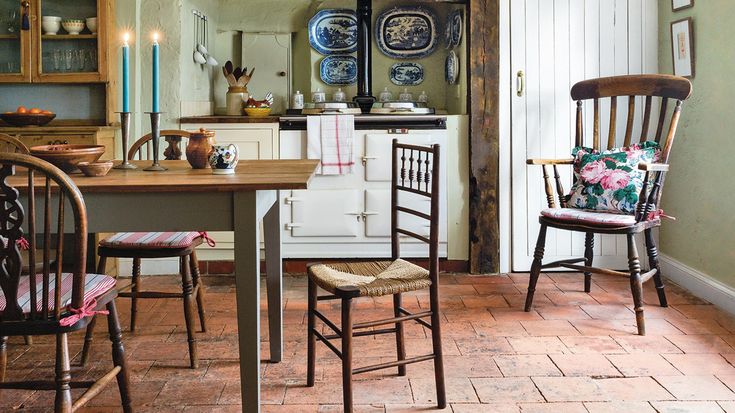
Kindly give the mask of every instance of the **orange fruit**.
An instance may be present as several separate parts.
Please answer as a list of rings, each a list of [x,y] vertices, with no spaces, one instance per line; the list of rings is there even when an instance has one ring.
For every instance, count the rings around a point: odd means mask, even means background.
[[[40,113],[44,114],[49,115],[53,114],[53,112],[46,110],[42,110]]]
[[[30,109],[28,113],[33,114],[40,114],[42,111],[38,108],[33,108],[31,109]]]
[[[27,113],[28,112],[27,108],[23,106],[19,106],[16,110],[16,113],[23,114]]]

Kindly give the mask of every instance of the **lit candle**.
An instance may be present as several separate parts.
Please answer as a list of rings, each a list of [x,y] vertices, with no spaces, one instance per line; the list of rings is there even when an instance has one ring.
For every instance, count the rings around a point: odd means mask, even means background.
[[[122,49],[122,112],[129,112],[129,47],[128,43],[129,35],[126,31],[123,38],[124,41]]]
[[[159,54],[158,33],[154,32],[153,36],[152,59],[152,112],[159,112]]]

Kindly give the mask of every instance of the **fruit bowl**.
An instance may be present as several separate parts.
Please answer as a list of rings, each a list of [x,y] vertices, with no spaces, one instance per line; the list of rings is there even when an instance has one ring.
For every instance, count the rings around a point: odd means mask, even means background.
[[[105,161],[91,162],[80,162],[76,165],[81,171],[85,175],[89,177],[99,177],[104,176],[110,171],[113,166],[113,162],[109,160]]]
[[[17,113],[7,112],[9,113],[0,114],[0,119],[11,125],[20,127],[29,126],[42,126],[47,124],[57,116],[52,113]]]
[[[252,107],[247,107],[243,109],[247,115],[251,117],[259,118],[266,117],[271,113],[271,108],[269,107],[262,107],[258,108]]]
[[[30,154],[46,161],[56,166],[68,174],[80,171],[76,166],[81,162],[95,163],[105,152],[105,147],[101,145],[57,144],[59,145],[47,145],[31,147]]]

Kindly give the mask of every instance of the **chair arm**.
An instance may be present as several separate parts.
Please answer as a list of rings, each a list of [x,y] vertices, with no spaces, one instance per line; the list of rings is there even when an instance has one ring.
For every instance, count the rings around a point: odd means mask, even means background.
[[[570,158],[568,159],[527,159],[526,163],[529,165],[569,165],[573,164],[574,160]]]
[[[670,169],[668,164],[654,163],[641,163],[639,164],[638,165],[638,169],[642,171],[662,172],[666,172]]]

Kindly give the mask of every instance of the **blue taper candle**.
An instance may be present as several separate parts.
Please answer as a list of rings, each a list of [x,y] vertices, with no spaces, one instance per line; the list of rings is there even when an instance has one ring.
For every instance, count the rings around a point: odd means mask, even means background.
[[[160,80],[159,71],[159,54],[158,33],[154,33],[153,36],[152,59],[152,112],[159,112],[159,84]]]
[[[129,112],[129,47],[128,42],[129,38],[129,34],[125,32],[124,37],[124,41],[122,49],[122,112]]]

